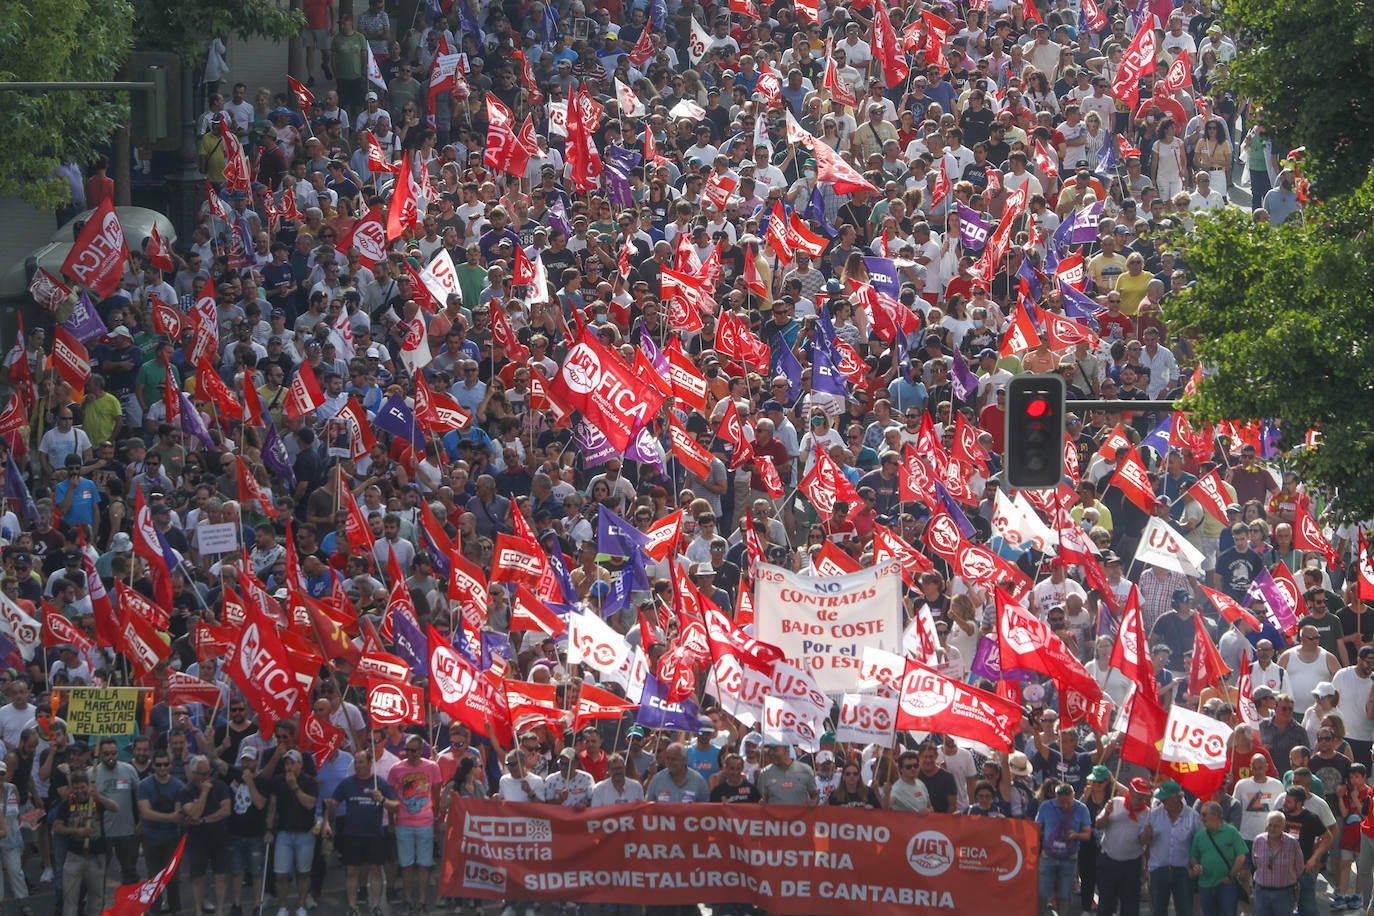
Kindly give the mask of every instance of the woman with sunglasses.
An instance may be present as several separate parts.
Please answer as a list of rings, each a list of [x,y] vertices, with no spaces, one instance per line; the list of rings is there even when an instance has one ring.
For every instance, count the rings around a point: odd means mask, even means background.
[[[863,783],[859,763],[846,760],[841,771],[839,783],[829,796],[828,804],[832,806],[871,809],[878,809],[882,807],[882,800],[872,787]]]

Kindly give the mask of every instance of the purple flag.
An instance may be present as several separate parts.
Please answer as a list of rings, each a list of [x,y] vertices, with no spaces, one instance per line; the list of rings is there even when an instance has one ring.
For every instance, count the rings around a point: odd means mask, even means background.
[[[1258,574],[1253,579],[1245,595],[1247,604],[1255,600],[1263,600],[1269,610],[1266,615],[1280,631],[1287,633],[1296,628],[1298,622],[1293,609],[1266,568],[1261,567]]]
[[[1104,310],[1089,297],[1059,278],[1057,282],[1066,316],[1078,320],[1091,322],[1095,329],[1097,325],[1095,316]]]
[[[427,639],[423,633],[418,630],[408,614],[392,614],[392,634],[396,654],[410,665],[414,677],[421,678],[428,677],[428,650]]]
[[[975,251],[981,251],[986,245],[990,230],[990,223],[983,220],[977,212],[959,202],[957,210],[960,224],[960,243],[963,248]]]
[[[953,371],[951,375],[951,383],[955,397],[962,401],[968,401],[978,388],[978,379],[969,369],[960,351],[955,349],[953,355]]]
[[[795,403],[802,393],[802,380],[803,368],[796,356],[789,347],[779,347],[777,370],[787,378],[789,383],[788,398],[788,404]]]
[[[814,348],[811,356],[813,376],[813,391],[833,394],[842,397],[847,396],[844,379],[835,365],[837,361],[833,357],[833,351],[828,347],[818,343]]]
[[[617,572],[613,571],[611,587],[601,607],[600,614],[603,618],[608,618],[612,615],[630,606],[630,596],[635,591],[649,591],[650,585],[645,568],[645,561],[643,552],[635,549],[624,567]]]
[[[625,459],[644,463],[658,469],[660,473],[666,473],[662,448],[647,426],[640,429],[636,437],[629,445],[624,454]]]
[[[980,639],[970,670],[971,675],[993,681],[1004,680],[1014,680],[1029,683],[1037,680],[1037,673],[1024,669],[1000,669],[1000,650],[996,638],[990,635],[985,635]]]
[[[179,425],[183,433],[193,436],[204,444],[209,450],[214,451],[219,448],[211,436],[203,420],[199,411],[185,392],[181,390],[178,394],[180,400]]]
[[[266,430],[261,454],[265,465],[273,472],[286,481],[289,487],[294,488],[297,482],[284,444],[274,424],[270,422],[266,426]]]
[[[5,480],[5,494],[8,499],[18,499],[21,504],[23,517],[34,521],[39,517],[39,513],[22,474],[11,453],[6,459]],[[8,535],[12,539],[18,532]]]
[[[959,528],[963,534],[965,538],[972,538],[977,534],[977,530],[969,520],[963,510],[950,494],[943,484],[938,480],[932,480],[936,490],[937,498]]]
[[[603,175],[606,181],[609,199],[614,207],[630,207],[634,205],[633,194],[628,175],[618,163],[612,162],[604,162]]]
[[[567,219],[567,215],[561,198],[556,197],[549,206],[549,221],[551,229],[561,232],[567,237],[571,238],[573,233]]]
[[[644,162],[643,155],[639,152],[622,147],[616,144],[610,144],[607,148],[607,158],[611,159],[627,173]]]
[[[660,684],[653,675],[647,675],[635,724],[647,729],[669,729],[695,732],[700,724],[700,712],[696,704],[687,699],[672,704],[666,700],[667,686]]]
[[[640,329],[640,345],[648,362],[666,378],[669,373],[669,364],[657,345],[649,334],[646,327],[641,324]]]
[[[511,658],[509,634],[501,632],[483,630],[480,635],[482,640],[480,667],[484,670],[490,669],[494,657],[501,657],[508,663]]]
[[[800,214],[801,218],[811,220],[819,224],[823,232],[828,236],[832,238],[837,234],[835,228],[826,217],[824,200],[819,183],[813,190],[804,211]]]
[[[549,554],[549,565],[555,581],[557,583],[565,604],[575,604],[577,600],[575,589],[571,581],[570,574],[566,566],[563,554],[555,542],[555,547]]]
[[[1147,436],[1140,442],[1140,446],[1150,446],[1161,456],[1167,454],[1169,449],[1172,424],[1172,414],[1165,414],[1161,423]]]
[[[619,515],[602,505],[598,505],[598,527],[597,540],[598,552],[610,556],[632,557],[636,548],[642,550],[647,549],[649,545],[648,537],[623,519]]]
[[[572,428],[573,441],[577,444],[584,467],[590,468],[604,463],[619,452],[596,426],[583,417]]]
[[[108,329],[97,312],[86,291],[82,290],[72,311],[62,325],[83,344],[108,335]]]
[[[426,443],[424,433],[420,431],[412,410],[398,392],[380,406],[374,421],[376,427],[411,442],[417,450],[424,450]]]
[[[900,284],[896,267],[892,259],[886,258],[864,257],[863,262],[870,276],[870,282],[873,287],[895,299],[900,299]]]

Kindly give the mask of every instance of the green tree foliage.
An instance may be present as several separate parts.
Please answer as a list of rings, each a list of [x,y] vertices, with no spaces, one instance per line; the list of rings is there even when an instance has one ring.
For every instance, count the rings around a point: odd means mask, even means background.
[[[1323,205],[1309,204],[1306,222],[1276,227],[1254,225],[1248,212],[1233,208],[1211,219],[1200,219],[1196,231],[1182,241],[1183,255],[1197,282],[1165,309],[1170,326],[1193,340],[1207,375],[1194,402],[1206,418],[1277,418],[1283,426],[1283,449],[1291,449],[1299,471],[1306,479],[1340,495],[1339,509],[1348,520],[1374,518],[1374,297],[1374,175],[1354,192]],[[1320,427],[1320,444],[1313,452],[1299,448],[1308,429]]]
[[[1374,8],[1365,0],[1227,0],[1224,17],[1248,45],[1232,66],[1231,83],[1241,95],[1250,97],[1264,112],[1264,120],[1275,136],[1308,149],[1304,169],[1316,179],[1321,194],[1327,197],[1359,188],[1369,170],[1374,143]],[[1276,154],[1280,159],[1288,150],[1276,145]]]
[[[177,52],[186,64],[202,66],[209,40],[215,37],[262,38],[285,40],[296,34],[304,20],[301,13],[280,7],[272,0],[132,0],[137,14],[139,45],[142,49]]]
[[[0,170],[0,195],[17,195],[38,209],[58,209],[71,198],[67,180],[53,177],[56,168],[67,162],[87,163],[113,131],[128,119],[128,95],[92,92],[11,92],[0,95],[0,137],[6,138],[5,165]],[[133,7],[127,0],[25,0],[0,4],[0,82],[27,81],[94,81],[116,79],[132,45]]]

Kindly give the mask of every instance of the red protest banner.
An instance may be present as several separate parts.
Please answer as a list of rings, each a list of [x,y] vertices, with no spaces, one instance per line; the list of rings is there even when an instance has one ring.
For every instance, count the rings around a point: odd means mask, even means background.
[[[1014,819],[968,818],[939,815],[916,819],[885,811],[747,805],[642,803],[582,811],[543,805],[510,803],[498,807],[484,801],[455,798],[447,816],[448,832],[439,886],[441,895],[544,901],[640,904],[648,900],[754,904],[779,914],[814,913],[819,898],[832,916],[901,916],[930,911],[1023,913],[1034,911],[1039,847],[1035,824]]]

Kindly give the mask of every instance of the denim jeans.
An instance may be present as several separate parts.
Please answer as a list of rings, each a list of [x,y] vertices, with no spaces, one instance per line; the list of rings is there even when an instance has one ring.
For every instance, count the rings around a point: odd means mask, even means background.
[[[1187,867],[1177,866],[1162,866],[1150,870],[1149,877],[1152,916],[1167,916],[1170,897],[1173,898],[1175,916],[1193,916],[1193,894],[1192,881]]]
[[[1256,885],[1254,889],[1254,903],[1253,916],[1292,916],[1296,897],[1296,888],[1292,887],[1280,890],[1269,889]]]
[[[1238,903],[1237,885],[1233,881],[1219,884],[1211,888],[1199,888],[1199,894],[1202,916],[1236,916]]]
[[[1297,890],[1297,916],[1318,916],[1318,908],[1316,894],[1316,876],[1304,870],[1298,881]]]
[[[1076,856],[1068,858],[1059,858],[1043,854],[1039,863],[1039,896],[1044,900],[1055,898],[1061,910],[1070,906],[1073,898],[1073,885],[1077,862]]]

